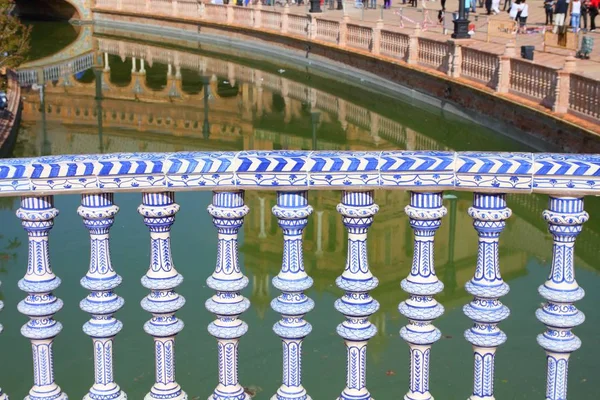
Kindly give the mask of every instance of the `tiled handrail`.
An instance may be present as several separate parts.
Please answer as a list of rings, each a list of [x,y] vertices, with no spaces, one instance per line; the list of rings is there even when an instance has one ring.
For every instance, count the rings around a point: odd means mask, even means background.
[[[5,159],[0,161],[0,196],[96,192],[206,190],[239,188],[237,189],[349,189],[347,188],[425,190],[430,189],[504,193],[511,192],[573,195],[600,194],[600,155],[577,155],[517,153],[425,152],[393,151],[373,152],[245,151],[237,152],[130,153],[98,155],[52,156],[24,159]]]

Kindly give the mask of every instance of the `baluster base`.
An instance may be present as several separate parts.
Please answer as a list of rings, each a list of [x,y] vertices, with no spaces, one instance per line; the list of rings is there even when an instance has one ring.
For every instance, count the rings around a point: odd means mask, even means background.
[[[152,392],[148,393],[144,398],[144,400],[166,400],[164,399],[173,400],[188,400],[188,396],[187,395],[184,391],[181,390],[172,395],[168,395],[156,394]]]
[[[303,387],[300,387],[302,390],[292,393],[281,388],[279,388],[276,394],[272,396],[270,400],[313,400],[306,392]]]
[[[111,390],[107,390],[97,389],[92,388],[92,390],[83,397],[83,400],[127,400],[127,395],[119,389],[118,385],[115,389]],[[0,400],[4,400],[1,398],[0,396]]]
[[[367,392],[364,396],[356,395],[349,395],[342,393],[340,397],[337,398],[337,400],[373,400],[375,399],[371,397],[370,393]]]
[[[61,391],[60,387],[56,386],[56,390],[49,392],[41,391],[43,392],[38,392],[33,389],[30,392],[23,400],[41,400],[45,399],[60,400],[68,400],[67,394]]]
[[[232,394],[233,393],[224,394],[226,393],[219,393],[215,391],[208,399],[209,400],[251,400],[251,396],[247,393],[244,390],[240,385],[240,389],[241,393],[237,392]]]
[[[474,395],[471,395],[468,400],[495,400],[495,397],[493,396],[488,396],[482,397]]]
[[[429,392],[421,393],[416,392],[414,393],[408,393],[404,396],[404,400],[434,400],[434,398]]]

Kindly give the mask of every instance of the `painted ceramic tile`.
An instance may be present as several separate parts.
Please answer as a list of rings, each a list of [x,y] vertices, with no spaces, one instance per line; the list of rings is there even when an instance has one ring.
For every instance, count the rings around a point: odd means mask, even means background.
[[[175,153],[169,154],[165,161],[164,170],[166,174],[167,186],[174,188],[192,188],[202,186],[214,187],[219,186],[230,186],[234,185],[234,173],[233,162],[236,152],[185,152],[183,153]]]
[[[0,159],[0,193],[15,193],[23,191],[30,191],[31,162],[35,159],[28,158],[26,159]]]
[[[99,156],[73,155],[62,155],[58,156],[51,156],[41,157],[34,160],[31,165],[31,190],[38,192],[51,191],[64,191],[66,192],[87,189],[95,189],[97,186],[97,176],[99,169],[97,162]]]
[[[600,188],[600,155],[564,154],[534,154],[533,183],[533,188],[534,192],[552,193],[566,190],[587,193],[597,192]]]
[[[312,153],[307,163],[307,168],[309,175],[309,185],[325,187],[330,186],[379,186],[379,152],[316,152]]]
[[[166,184],[164,169],[164,165],[166,154],[156,153],[129,153],[127,154],[121,154],[101,156],[96,162],[99,168],[97,175],[98,177],[98,188],[105,190],[112,189],[155,188],[164,187]]]
[[[237,186],[271,186],[275,187],[288,186],[298,187],[308,185],[307,180],[308,175],[306,167],[308,158],[310,152],[302,151],[249,151],[238,153],[234,160],[235,182]]]
[[[430,151],[411,152],[403,151],[387,151],[382,153],[380,158],[381,164],[380,170],[381,186],[432,187],[430,186],[443,187],[454,187],[454,153],[450,152]]]
[[[456,187],[476,189],[486,188],[493,189],[506,189],[506,192],[525,191],[531,191],[532,185],[532,173],[533,161],[531,153],[493,153],[471,152],[457,153],[456,160]]]

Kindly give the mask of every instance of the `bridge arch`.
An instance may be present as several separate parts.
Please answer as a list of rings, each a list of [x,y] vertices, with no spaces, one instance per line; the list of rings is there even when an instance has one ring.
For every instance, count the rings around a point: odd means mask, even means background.
[[[49,19],[59,19],[74,20],[91,21],[91,0],[16,0],[16,7],[15,11],[17,15],[34,18]]]

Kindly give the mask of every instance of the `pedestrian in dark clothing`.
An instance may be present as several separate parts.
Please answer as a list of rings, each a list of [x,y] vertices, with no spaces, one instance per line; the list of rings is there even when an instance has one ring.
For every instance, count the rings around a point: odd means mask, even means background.
[[[485,0],[485,6],[487,13],[487,15],[491,15],[492,1],[493,0]]]
[[[546,16],[546,20],[545,25],[552,25],[553,23],[553,11],[555,0],[544,0],[544,7]]]
[[[553,33],[557,33],[560,28],[562,33],[562,28],[565,24],[565,20],[569,7],[567,0],[557,0],[555,4],[554,15],[554,24]]]
[[[587,22],[589,11],[589,0],[583,0],[581,8],[581,18],[583,26],[583,30],[587,32],[587,27],[588,23]]]
[[[503,10],[505,11],[510,10],[511,6],[511,0],[505,0],[504,6]]]
[[[595,19],[599,13],[600,4],[600,0],[590,0],[589,6],[590,24],[590,31],[593,32],[596,30]]]

